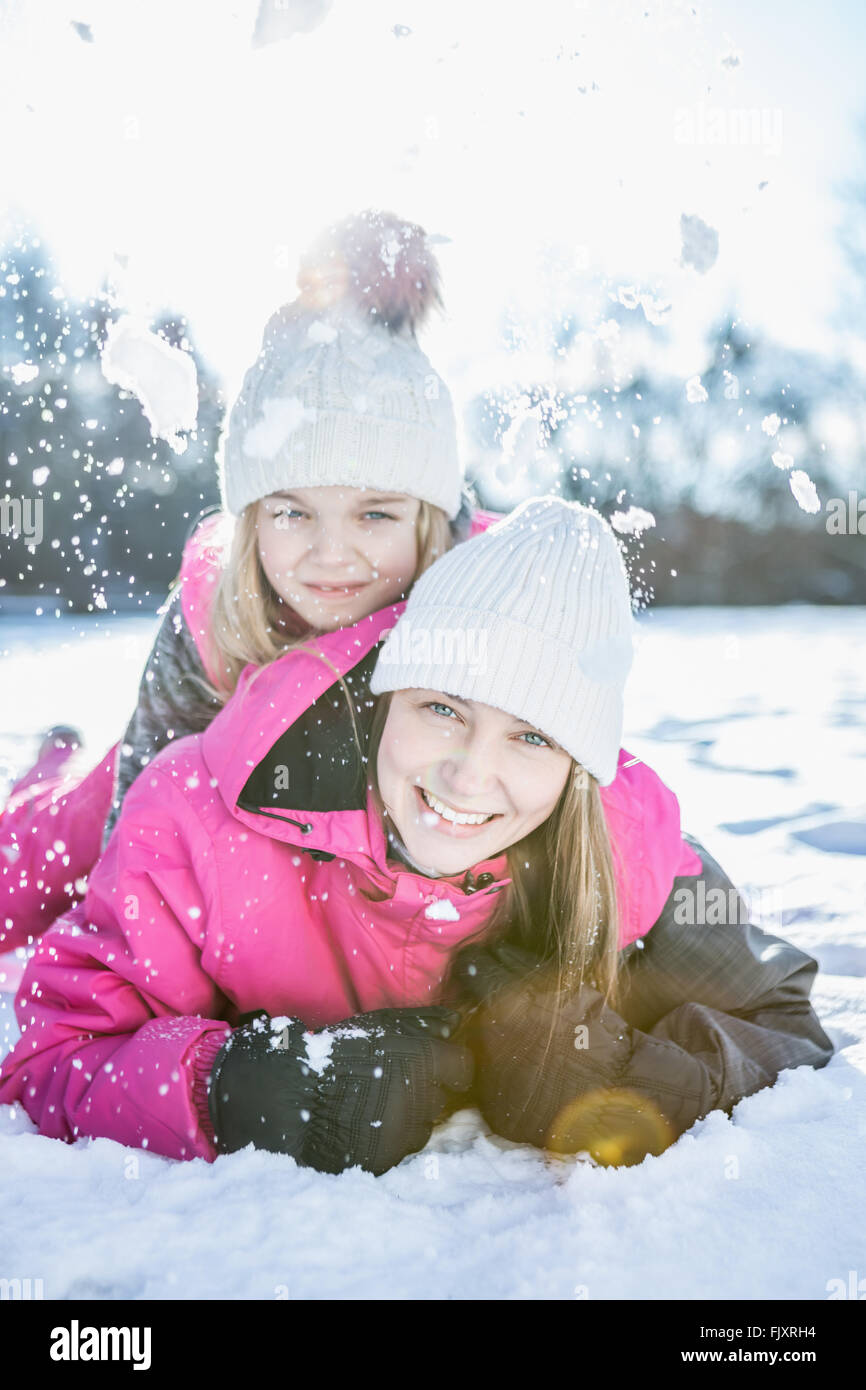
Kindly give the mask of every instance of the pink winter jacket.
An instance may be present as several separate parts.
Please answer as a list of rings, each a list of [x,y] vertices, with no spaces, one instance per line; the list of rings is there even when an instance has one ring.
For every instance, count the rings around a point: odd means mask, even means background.
[[[15,1004],[22,1036],[0,1071],[0,1102],[20,1102],[46,1136],[105,1136],[176,1158],[216,1157],[207,1109],[207,1083],[216,1054],[242,1014],[255,1009],[299,1018],[311,1029],[338,1022],[360,1011],[440,1002],[452,955],[469,937],[483,937],[506,879],[506,855],[473,868],[493,876],[485,888],[465,876],[430,880],[388,859],[382,824],[366,797],[354,809],[326,812],[241,809],[245,784],[289,726],[365,656],[403,609],[399,604],[317,641],[322,658],[302,648],[262,668],[246,668],[235,695],[205,732],[165,748],[131,787],[107,851],[93,872],[85,901],[46,934],[25,973]],[[681,837],[677,800],[648,767],[622,752],[617,780],[601,792],[617,861],[623,946],[649,931],[671,891],[674,875],[700,872],[700,860]]]

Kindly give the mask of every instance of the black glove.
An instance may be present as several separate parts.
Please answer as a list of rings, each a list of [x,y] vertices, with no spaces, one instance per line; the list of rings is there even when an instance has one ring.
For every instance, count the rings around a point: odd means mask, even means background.
[[[526,1142],[560,1153],[588,1152],[601,1164],[628,1164],[663,1150],[671,1138],[651,1102],[630,1090],[623,1078],[632,1055],[632,1029],[605,1003],[601,994],[587,983],[561,997],[554,965],[509,942],[463,950],[455,964],[455,976],[471,1009],[460,1032],[476,1059],[475,1093],[482,1115],[495,1132],[515,1142]],[[551,1026],[557,1004],[562,1006],[551,1039]]]
[[[300,1161],[311,1115],[317,1102],[317,1077],[308,1062],[303,1023],[297,1020],[271,1019],[262,1012],[252,1017],[245,1015],[216,1057],[210,1076],[209,1109],[218,1153],[234,1152],[252,1142],[257,1148],[289,1154]]]
[[[302,1161],[324,1171],[335,1173],[356,1164],[378,1176],[426,1144],[435,1123],[456,1093],[470,1089],[474,1067],[471,1051],[449,1040],[460,1023],[460,1013],[442,1006],[421,1008],[383,1009],[359,1015],[323,1032],[334,1036],[327,1062],[318,1078],[318,1103],[313,1111]]]
[[[473,1073],[473,1057],[467,1048],[446,1041],[461,1021],[457,1011],[436,1006],[416,1009],[386,1009],[358,1015],[311,1035],[299,1020],[271,1019],[260,1013],[235,1030],[217,1056],[211,1075],[209,1106],[218,1152],[232,1152],[252,1142],[258,1148],[290,1154],[299,1164],[335,1173],[356,1165],[379,1175],[424,1145],[453,1092],[469,1090]]]

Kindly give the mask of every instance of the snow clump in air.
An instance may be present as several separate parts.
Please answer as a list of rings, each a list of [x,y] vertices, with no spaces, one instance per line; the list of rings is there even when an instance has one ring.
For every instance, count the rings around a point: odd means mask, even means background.
[[[21,362],[14,364],[8,368],[12,376],[13,381],[16,386],[24,385],[33,380],[39,375],[39,365]]]
[[[691,266],[703,275],[716,263],[719,249],[719,236],[717,231],[698,216],[682,213],[680,220],[680,228],[682,244],[681,261],[682,266]]]
[[[196,365],[191,355],[173,346],[150,329],[145,322],[128,315],[110,324],[101,356],[102,370],[106,380],[131,393],[139,400],[154,437],[165,439],[177,454],[186,450],[186,441],[180,437],[180,432],[195,429],[198,408],[198,387]]]
[[[815,513],[821,509],[821,504],[814,483],[803,470],[797,469],[790,475],[789,482],[792,492],[799,506],[806,512]]]
[[[700,375],[695,375],[686,381],[686,395],[688,403],[704,403],[708,398],[708,392],[701,382]]]
[[[656,518],[650,511],[631,505],[627,512],[615,511],[610,518],[611,525],[620,533],[636,535],[656,525]]]

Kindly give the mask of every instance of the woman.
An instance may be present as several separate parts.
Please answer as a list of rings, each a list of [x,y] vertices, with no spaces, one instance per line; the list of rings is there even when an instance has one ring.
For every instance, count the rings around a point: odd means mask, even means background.
[[[682,838],[663,786],[620,748],[623,686],[631,658],[629,591],[617,542],[601,516],[577,504],[541,498],[440,559],[420,580],[376,660],[368,762],[362,721],[356,748],[331,736],[339,678],[374,652],[387,624],[380,614],[243,675],[235,697],[204,734],[164,750],[135,783],[82,906],[44,937],[15,1001],[23,1036],[0,1071],[0,1102],[19,1101],[46,1135],[105,1135],[182,1159],[257,1145],[331,1172],[356,1163],[378,1174],[423,1145],[442,1110],[469,1095],[474,1072],[484,1112],[512,1123],[514,1094],[537,1143],[586,1084],[563,1059],[563,1027],[576,1058],[575,1026],[589,1027],[586,1069],[597,1085],[595,1022],[608,1027],[624,950],[654,933],[676,883],[703,873],[704,861]],[[700,1009],[703,990],[725,995],[731,1013],[759,1006],[747,1024],[715,1011],[709,1039],[738,1077],[738,1094],[706,1085],[699,1100],[710,1109],[768,1083],[785,1065],[823,1065],[833,1052],[807,1001],[815,962],[784,944],[785,969],[772,951],[757,954],[747,977],[736,938],[697,977],[694,1003],[669,972],[662,1030],[679,1009]],[[610,1079],[638,1064],[628,1083],[675,1130],[685,1039],[655,1040],[631,1030]],[[512,996],[535,960],[553,975],[526,1027]],[[710,1070],[707,1030],[697,1030],[693,1067]],[[631,802],[604,801],[620,772],[631,787]],[[304,754],[299,756],[298,717],[312,708]],[[518,970],[499,944],[507,937],[523,952]],[[573,1014],[582,990],[590,990],[586,1025]],[[595,1138],[575,1122],[565,1142]],[[468,981],[473,1011],[461,1022]],[[641,1059],[648,1047],[656,1065],[646,1072]],[[644,1006],[658,1007],[658,980]]]

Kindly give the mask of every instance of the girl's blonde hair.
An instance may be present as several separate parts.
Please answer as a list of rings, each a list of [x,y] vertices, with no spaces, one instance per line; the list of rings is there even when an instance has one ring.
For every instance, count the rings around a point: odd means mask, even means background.
[[[505,937],[551,965],[557,1001],[552,1012],[548,1049],[554,1035],[561,1005],[584,981],[598,990],[612,1008],[617,1005],[619,920],[613,852],[597,779],[573,760],[567,782],[552,813],[542,825],[507,850],[510,886],[501,892],[492,923],[484,927],[484,943]],[[391,698],[390,692],[379,698],[371,727],[368,760],[368,779],[381,815],[385,816],[376,774],[377,756]]]
[[[208,634],[208,666],[214,677],[213,683],[200,681],[211,697],[224,704],[235,690],[241,671],[250,663],[262,667],[308,640],[312,633],[290,606],[282,601],[267,578],[259,557],[258,542],[258,501],[246,507],[236,521],[227,557],[215,591]],[[417,548],[418,556],[413,581],[453,544],[453,539],[448,517],[441,508],[421,500],[416,523]]]

